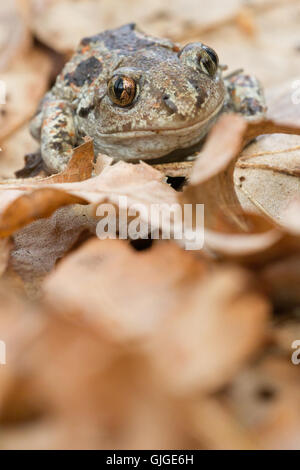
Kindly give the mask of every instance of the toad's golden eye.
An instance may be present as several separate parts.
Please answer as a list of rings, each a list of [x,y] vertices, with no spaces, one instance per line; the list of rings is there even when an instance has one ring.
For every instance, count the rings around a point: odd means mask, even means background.
[[[136,84],[133,78],[123,76],[115,76],[109,81],[108,86],[108,92],[109,96],[113,103],[121,107],[125,107],[130,105],[133,101],[135,97],[136,93]]]
[[[217,71],[219,62],[218,57],[215,51],[209,47],[203,44],[198,58],[200,67],[202,71],[207,73],[211,76],[215,75]]]
[[[219,64],[218,57],[215,51],[209,47],[199,42],[195,42],[186,45],[178,54],[181,60],[183,60],[188,65],[195,69],[200,71],[208,75],[213,78],[217,74]]]

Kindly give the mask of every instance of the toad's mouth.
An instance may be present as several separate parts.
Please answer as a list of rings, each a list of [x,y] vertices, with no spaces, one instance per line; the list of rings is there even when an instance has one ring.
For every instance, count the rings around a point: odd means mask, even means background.
[[[201,129],[206,127],[206,125],[216,118],[223,106],[223,99],[217,108],[205,119],[199,120],[190,125],[186,125],[178,126],[171,128],[156,128],[136,129],[132,129],[131,131],[103,133],[97,132],[99,138],[112,138],[126,140],[126,139],[139,138],[147,137],[156,135],[157,136],[175,136],[193,135]]]

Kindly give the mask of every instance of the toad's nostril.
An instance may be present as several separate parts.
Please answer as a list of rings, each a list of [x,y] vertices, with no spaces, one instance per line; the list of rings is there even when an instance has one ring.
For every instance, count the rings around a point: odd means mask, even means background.
[[[168,94],[163,94],[162,97],[162,99],[164,103],[168,110],[171,114],[179,112],[176,105],[170,98]]]

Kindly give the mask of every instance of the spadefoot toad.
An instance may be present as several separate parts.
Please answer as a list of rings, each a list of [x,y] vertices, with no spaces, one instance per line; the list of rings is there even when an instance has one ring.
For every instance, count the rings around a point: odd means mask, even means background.
[[[93,137],[96,154],[100,152],[125,161],[153,160],[173,153],[177,150],[190,148],[202,140],[220,113],[229,110],[239,112],[251,119],[261,117],[265,110],[264,98],[259,82],[253,77],[238,72],[224,79],[217,55],[213,49],[199,42],[191,43],[181,48],[169,40],[151,37],[138,30],[135,24],[128,24],[117,29],[109,30],[95,36],[84,38],[72,58],[67,62],[51,90],[45,95],[30,126],[32,135],[40,142],[42,159],[50,172],[58,172],[64,169],[72,153],[73,148],[83,142],[85,136]]]

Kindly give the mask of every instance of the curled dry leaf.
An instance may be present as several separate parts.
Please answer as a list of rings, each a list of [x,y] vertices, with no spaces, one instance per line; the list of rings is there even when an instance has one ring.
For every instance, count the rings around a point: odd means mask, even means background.
[[[3,191],[3,199],[0,207],[2,214],[0,222],[0,234],[6,236],[32,220],[35,213],[37,218],[51,214],[54,210],[63,205],[77,203],[94,203],[95,207],[102,202],[108,202],[118,205],[120,196],[127,196],[128,205],[142,203],[148,210],[151,204],[164,202],[170,204],[176,202],[176,192],[164,180],[164,176],[158,171],[143,163],[135,165],[122,162],[106,167],[99,176],[82,181],[76,182],[67,182],[73,179],[82,179],[88,176],[92,169],[90,149],[91,149],[91,142],[86,142],[86,151],[82,152],[82,147],[78,148],[64,173],[41,179],[33,179],[17,180],[6,183],[0,184],[0,191]],[[38,204],[31,207],[31,217],[26,217],[29,212],[21,213],[16,209],[29,200]],[[47,202],[49,202],[49,208],[47,212]],[[40,208],[39,203],[45,204]],[[52,191],[55,196],[52,200]]]
[[[54,267],[56,263],[78,244],[95,234],[97,221],[93,215],[94,209],[88,205],[76,204],[66,207],[62,207],[54,212],[49,218],[37,220],[14,233],[13,238],[14,246],[10,253],[9,266],[9,276],[17,277],[27,295],[31,298],[35,298],[41,296],[40,287],[42,282],[45,277]]]
[[[57,181],[67,181],[77,174],[78,168],[71,162],[65,172],[59,175],[55,175],[45,179],[17,180],[13,182],[0,184],[0,191],[4,192],[0,208],[2,213],[0,223],[0,235],[6,236],[37,218],[49,216],[56,209],[64,205],[78,203],[94,203],[96,208],[102,202],[110,202],[118,205],[120,196],[127,196],[128,205],[142,203],[147,209],[152,204],[164,202],[171,204],[176,201],[176,191],[163,181],[164,177],[160,172],[143,163],[135,165],[120,162],[113,166],[106,167],[99,176],[83,181],[70,183]],[[82,173],[80,177],[85,176],[91,169],[91,160],[86,169],[86,174]],[[26,211],[20,212],[18,208],[22,208],[28,206]],[[82,162],[79,153],[77,162]],[[90,154],[86,152],[88,159]],[[75,152],[75,161],[77,157]]]
[[[76,203],[92,203],[96,206],[102,202],[108,202],[118,206],[120,196],[127,196],[128,205],[141,203],[149,210],[151,204],[198,203],[205,203],[206,242],[207,248],[217,253],[242,257],[264,251],[279,241],[282,236],[268,225],[264,227],[247,219],[236,196],[232,180],[233,166],[241,147],[250,131],[251,136],[261,133],[261,123],[246,124],[241,117],[233,115],[222,117],[210,136],[194,167],[191,177],[191,183],[183,193],[178,193],[165,183],[163,175],[158,171],[143,162],[136,165],[120,162],[112,166],[106,166],[98,176],[77,182],[76,180],[87,178],[91,175],[93,154],[91,141],[76,149],[67,170],[61,174],[42,179],[31,179],[1,184],[0,188],[3,192],[1,226],[2,236],[6,236],[37,218],[49,216],[53,211],[64,205]],[[269,131],[276,130],[283,127],[269,121]],[[287,126],[286,131],[295,132],[298,130]],[[228,141],[228,134],[234,136]],[[266,128],[265,122],[262,129]]]
[[[211,132],[203,149],[199,154],[190,176],[190,183],[179,196],[180,203],[204,203],[205,219],[205,247],[220,255],[238,257],[242,259],[264,252],[265,254],[272,255],[272,251],[277,254],[287,243],[281,241],[284,234],[274,228],[274,219],[264,223],[258,218],[247,216],[244,211],[249,211],[249,206],[242,204],[243,200],[239,201],[234,184],[233,178],[235,165],[240,165],[239,153],[244,144],[263,133],[277,133],[282,132],[290,134],[300,134],[300,127],[278,123],[268,120],[247,123],[238,115],[226,115],[221,117]],[[284,229],[292,235],[293,231],[290,222],[285,224]],[[268,185],[260,185],[261,191],[268,191]],[[297,238],[291,245],[300,247]],[[239,184],[243,184],[245,180],[239,178]],[[260,212],[260,215],[265,215],[265,212]],[[265,262],[265,257],[260,260]],[[295,191],[294,196],[299,192]],[[287,203],[284,208],[287,210]],[[275,140],[277,136],[272,136]]]
[[[2,213],[0,221],[0,237],[6,237],[31,222],[38,219],[48,217],[57,209],[65,205],[80,203],[85,203],[84,199],[66,193],[57,189],[51,188],[40,188],[30,193],[24,194],[16,198],[6,210]],[[11,192],[8,192],[8,197],[11,197]]]
[[[0,225],[0,236],[4,237],[8,236],[25,225],[37,219],[48,217],[57,209],[63,206],[73,204],[85,204],[86,200],[80,197],[66,192],[58,187],[54,187],[54,183],[68,183],[74,181],[81,181],[91,177],[94,157],[92,139],[88,141],[75,149],[66,169],[59,174],[44,178],[28,179],[22,180],[18,179],[0,184],[0,192],[3,191],[3,197],[1,206]]]
[[[22,281],[28,295],[35,297],[39,295],[39,287],[42,280],[53,267],[58,259],[62,257],[78,240],[80,236],[84,234],[84,240],[90,232],[94,233],[96,222],[89,207],[85,206],[86,200],[50,186],[50,184],[82,180],[91,176],[94,155],[92,141],[90,140],[81,146],[75,149],[72,157],[66,169],[62,173],[42,179],[11,180],[9,184],[5,183],[0,186],[0,192],[3,188],[2,211],[0,219],[0,233],[2,237],[7,236],[14,233],[14,248],[10,254],[10,270],[9,275],[18,276]],[[39,183],[43,183],[43,188],[35,189]],[[71,206],[56,212],[60,208],[67,205]]]
[[[206,143],[203,149],[200,153],[192,169],[189,184],[180,196],[183,204],[190,202],[204,204],[205,212],[205,225],[208,227],[217,227],[221,215],[235,226],[240,227],[246,230],[247,226],[242,215],[242,210],[236,195],[234,187],[232,183],[235,161],[242,147],[242,137],[246,131],[247,127],[246,121],[238,115],[231,115],[229,116],[222,116],[212,130]]]
[[[237,194],[242,205],[247,211],[262,214],[267,217],[277,225],[286,228],[290,225],[286,217],[288,208],[299,194],[300,188],[300,137],[279,134],[272,136],[267,136],[248,146],[242,154],[236,165],[235,175],[235,179]]]
[[[299,133],[296,128],[300,126],[300,118],[297,89],[297,82],[296,78],[271,89],[267,90],[268,115],[270,120],[265,121],[261,134],[276,133],[275,135],[265,135],[253,142],[244,149],[236,164],[235,175],[236,190],[240,202],[246,211],[263,214],[277,224],[286,228],[290,225],[286,217],[286,210],[292,204],[295,197],[299,195],[300,141]],[[256,124],[251,124],[250,129],[250,139],[257,136]],[[286,124],[273,129],[274,121]]]
[[[1,80],[6,83],[6,103],[1,105],[0,124],[0,140],[1,142],[27,121],[33,115],[36,110],[38,103],[43,96],[47,89],[49,76],[51,68],[51,61],[45,53],[37,49],[33,49],[16,62],[7,70],[1,74]]]
[[[76,149],[68,167],[63,173],[42,179],[15,180],[8,183],[0,183],[1,202],[0,235],[4,237],[14,233],[15,248],[11,254],[11,265],[14,270],[23,281],[28,294],[35,296],[39,294],[39,288],[41,280],[53,267],[56,261],[64,255],[77,241],[79,237],[88,238],[90,233],[95,233],[97,221],[95,214],[99,202],[107,202],[118,205],[120,196],[127,196],[129,204],[143,203],[149,208],[152,203],[158,203],[164,201],[170,204],[176,201],[176,192],[163,181],[163,176],[156,170],[145,164],[134,165],[121,162],[111,167],[106,167],[99,176],[82,181],[68,182],[74,180],[78,180],[88,177],[92,170],[93,153],[91,140]],[[57,212],[58,208],[72,204],[64,210]],[[89,202],[94,204],[85,206]],[[52,214],[50,218],[44,219]]]

